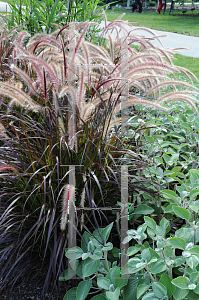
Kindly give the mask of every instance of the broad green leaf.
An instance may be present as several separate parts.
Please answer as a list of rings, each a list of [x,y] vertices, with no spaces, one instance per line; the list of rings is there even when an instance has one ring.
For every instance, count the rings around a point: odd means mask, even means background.
[[[163,262],[165,261],[159,260],[151,264],[151,273],[153,274],[157,274],[162,272],[166,270],[166,264]]]
[[[149,250],[151,255],[151,259],[158,258],[159,260],[159,254],[158,256],[157,252],[150,247]]]
[[[106,243],[104,247],[101,249],[104,251],[109,251],[113,249],[113,244],[111,242],[107,242],[109,243]]]
[[[173,134],[167,134],[167,136],[170,136],[178,139],[182,139],[183,138],[184,140],[183,136],[180,136],[182,135],[171,133]]]
[[[194,230],[192,228],[188,227],[184,227],[180,229],[175,232],[175,236],[178,237],[182,238],[186,241],[187,245],[189,243],[194,243]],[[199,233],[197,230],[196,235],[196,241],[198,244],[199,240]]]
[[[172,246],[177,249],[185,250],[186,246],[186,243],[184,239],[176,237],[172,238],[169,238],[168,240],[171,245]]]
[[[149,288],[150,287],[150,283],[149,285],[147,284],[141,284],[137,286],[137,299],[139,300],[146,292]]]
[[[168,298],[170,298],[174,293],[176,289],[176,288],[172,283],[171,285],[172,278],[167,275],[168,274],[163,274],[160,279],[159,282],[160,283],[164,285],[166,287],[167,291]]]
[[[147,234],[153,239],[155,236],[155,231],[148,227],[147,228]]]
[[[187,120],[185,116],[186,115],[180,114],[179,113],[179,118],[184,122],[188,121]]]
[[[191,256],[186,258],[186,262],[187,264],[191,269],[195,269],[199,263],[199,259],[196,257],[198,256],[192,255]]]
[[[164,213],[173,213],[173,206],[178,206],[175,204],[171,204],[167,205],[165,208],[165,206],[163,207]]]
[[[85,260],[92,254],[89,252],[85,253],[83,253],[82,256],[82,260]]]
[[[198,194],[199,196],[199,189],[195,189],[191,191],[190,194],[190,200],[194,199]]]
[[[95,247],[92,241],[89,241],[88,246],[87,244],[87,248],[89,252],[93,252],[95,248]]]
[[[76,246],[77,247],[75,247],[68,249],[65,250],[65,254],[67,258],[72,259],[72,260],[81,258],[83,253],[84,253],[82,249],[81,248]]]
[[[102,294],[98,294],[100,295],[97,295],[91,298],[91,300],[106,300],[106,297]]]
[[[194,290],[194,293],[199,294],[199,282]]]
[[[183,289],[176,287],[176,289],[173,295],[175,300],[179,300],[186,299],[184,298],[188,295],[189,291],[188,289]]]
[[[142,299],[143,300],[153,300],[151,299],[155,300],[159,300],[160,299],[156,298],[153,292],[150,292],[146,294]]]
[[[100,289],[110,290],[109,289],[110,284],[111,286],[111,281],[108,279],[104,277],[100,278],[97,279],[97,284]]]
[[[189,206],[190,209],[197,213],[199,212],[199,200],[195,201],[193,201]]]
[[[169,221],[165,218],[163,218],[160,222],[160,226],[163,232],[164,231],[165,231],[169,224]]]
[[[197,246],[194,246],[190,249],[187,251],[192,254],[199,255],[199,246],[195,245]]]
[[[106,243],[108,239],[113,226],[114,221],[113,223],[112,221],[112,223],[110,223],[107,227],[103,228],[102,233],[104,245]]]
[[[190,278],[190,282],[196,284],[199,277],[199,272],[193,272],[192,274],[191,272]]]
[[[75,288],[72,288],[68,291],[67,292],[64,297],[63,300],[77,300],[76,295],[77,287],[73,287]]]
[[[189,215],[190,215],[188,210],[187,209],[175,206],[173,206],[173,210],[175,214],[179,217],[183,219],[189,220]]]
[[[91,258],[87,258],[83,263],[82,270],[83,276],[86,277],[93,275],[98,269],[100,264],[100,260],[92,260]]]
[[[132,246],[128,248],[128,256],[134,255],[135,254],[140,251],[141,247],[140,245],[134,245],[136,246]]]
[[[110,270],[107,275],[107,277],[111,282],[114,286],[115,288],[117,287],[121,288],[122,287],[126,284],[127,284],[126,280],[125,279],[121,277],[120,272],[120,268],[116,266],[111,269]]]
[[[117,300],[119,297],[120,293],[120,289],[121,288],[117,287],[114,292],[110,292],[106,291],[106,297],[111,300]]]
[[[93,245],[98,248],[101,248],[102,244],[103,244],[100,236],[99,235],[97,236],[98,233],[95,232],[95,237],[90,237],[90,241],[92,241]]]
[[[174,191],[168,190],[162,190],[161,192],[165,197],[165,198],[173,200],[174,203],[177,203],[177,195]]]
[[[143,214],[145,215],[150,214],[154,212],[154,209],[149,206],[145,204],[140,204],[135,210],[133,213],[134,214]]]
[[[85,300],[89,292],[91,287],[92,287],[92,281],[90,280],[84,280],[86,281],[81,281],[78,285],[76,293],[77,300]]]
[[[145,138],[148,142],[153,143],[154,143],[154,138],[150,136],[145,136]]]
[[[136,275],[131,275],[129,278],[128,283],[125,287],[124,285],[123,292],[123,300],[137,300],[137,285],[141,277],[140,275],[134,276]]]
[[[103,245],[102,236],[102,230],[104,229],[100,228],[97,228],[97,229],[93,231],[93,236],[96,238],[94,238],[93,237],[89,239],[93,241],[93,244],[95,242],[93,240],[95,239],[97,242],[98,243],[102,243]]]
[[[90,255],[90,259],[91,258],[94,260],[98,260],[102,258],[103,254],[101,249],[100,248],[96,248],[93,253],[93,255]]]
[[[193,290],[189,290],[189,293],[186,297],[187,300],[198,300],[198,296]]]
[[[149,217],[144,217],[144,220],[147,225],[147,226],[151,228],[155,231],[156,227],[156,222],[152,219]]]
[[[164,249],[164,254],[166,258],[174,256],[173,255],[173,251],[170,246],[165,246]]]
[[[192,129],[189,123],[188,122],[184,122],[180,124],[182,125],[181,126],[186,129],[191,130],[192,130]]]
[[[149,262],[151,259],[151,254],[149,250],[149,248],[145,249],[141,252],[141,258],[145,261]]]
[[[154,160],[157,165],[164,164],[164,162],[162,158],[160,157],[155,156],[154,159]]]
[[[79,264],[79,260],[73,259],[75,260],[69,260],[69,263],[71,267],[75,272]]]
[[[168,176],[173,175],[176,173],[172,171],[166,171],[162,174],[164,174],[164,176]]]
[[[167,291],[166,287],[162,284],[158,282],[154,282],[152,285],[152,287],[154,294],[157,298],[162,298],[166,296],[167,295]]]
[[[185,259],[182,258],[182,257],[178,257],[174,259],[174,267],[178,267],[182,265],[184,262],[185,264]]]
[[[186,277],[180,276],[172,280],[172,284],[173,284],[179,288],[182,289],[188,289],[189,281],[190,280]]]

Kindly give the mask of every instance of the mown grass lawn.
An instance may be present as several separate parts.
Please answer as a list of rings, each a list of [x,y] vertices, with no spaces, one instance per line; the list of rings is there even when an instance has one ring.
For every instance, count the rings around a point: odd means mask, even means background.
[[[164,16],[162,13],[159,15],[155,12],[155,8],[154,11],[144,10],[142,14],[136,13],[138,12],[133,13],[128,10],[114,8],[111,10],[106,10],[106,14],[109,22],[117,19],[123,12],[126,15],[121,19],[130,22],[137,22],[133,25],[140,27],[146,27],[157,30],[166,31],[183,34],[194,36],[199,36],[199,17],[187,17],[175,16],[175,14],[182,14],[182,10],[174,11],[169,16],[169,11],[166,11]],[[187,14],[191,14],[191,11],[187,11],[186,15]],[[199,13],[196,10],[195,13]]]
[[[183,67],[191,71],[198,79],[199,81],[199,58],[196,58],[184,56],[179,54],[175,54],[174,56],[176,59],[177,60],[173,60],[174,65]]]

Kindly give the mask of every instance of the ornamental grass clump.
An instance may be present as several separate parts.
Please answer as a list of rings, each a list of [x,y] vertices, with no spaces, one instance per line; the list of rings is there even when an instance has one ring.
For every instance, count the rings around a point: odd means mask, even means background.
[[[110,29],[115,29],[118,34],[115,41],[109,34],[104,47],[84,39],[86,32],[93,23],[77,23],[73,22],[50,34],[37,34],[31,37],[26,31],[21,31],[14,42],[14,48],[8,65],[11,76],[0,82],[1,109],[0,116],[0,192],[0,265],[1,291],[8,286],[13,287],[19,278],[32,272],[34,276],[44,274],[43,298],[49,287],[54,288],[61,272],[66,269],[65,250],[67,243],[68,212],[70,208],[67,190],[71,188],[72,202],[77,206],[86,207],[115,205],[120,199],[121,181],[119,165],[127,164],[130,181],[129,188],[131,192],[142,190],[152,192],[145,187],[146,179],[138,176],[138,171],[146,167],[147,163],[140,156],[134,138],[125,138],[125,133],[128,129],[128,108],[140,105],[167,110],[162,103],[179,100],[188,102],[197,111],[194,102],[198,102],[195,97],[197,90],[190,84],[178,81],[175,77],[176,72],[184,72],[191,80],[191,76],[187,70],[173,66],[171,51],[160,49],[152,45],[150,40],[130,33],[120,38],[118,28],[123,28],[124,23],[120,20],[108,24],[102,33],[104,34]],[[68,184],[68,177],[74,164],[76,167],[76,184],[75,189]],[[77,221],[81,226],[88,226],[88,218],[77,215]],[[139,49],[131,47],[136,42],[140,44]]]

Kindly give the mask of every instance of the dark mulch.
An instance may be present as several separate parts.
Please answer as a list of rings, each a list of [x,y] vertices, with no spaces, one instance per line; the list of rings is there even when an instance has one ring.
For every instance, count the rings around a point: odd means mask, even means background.
[[[38,280],[31,280],[31,278],[27,278],[16,284],[16,285],[11,292],[8,290],[1,292],[0,293],[0,299],[3,300],[41,300],[41,293],[43,286],[43,279],[41,279],[38,284]],[[58,287],[53,291],[52,296],[48,291],[45,295],[44,299],[47,300],[63,300],[67,290],[68,289],[72,288],[73,286],[77,286],[76,282],[72,280],[70,280],[67,284],[63,282],[60,282],[60,289],[58,289]]]

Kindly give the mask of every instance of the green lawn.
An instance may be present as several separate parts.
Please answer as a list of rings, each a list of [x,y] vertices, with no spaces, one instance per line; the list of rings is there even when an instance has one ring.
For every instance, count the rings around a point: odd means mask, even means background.
[[[174,16],[174,14],[182,14],[182,10],[174,11],[169,16],[169,11],[166,11],[164,16],[162,13],[159,15],[155,12],[155,8],[154,11],[144,10],[142,14],[136,13],[138,12],[132,13],[132,11],[115,8],[111,10],[106,10],[106,14],[109,22],[117,19],[121,14],[125,12],[125,16],[121,19],[131,22],[137,22],[133,25],[140,27],[147,27],[153,29],[178,33],[195,36],[199,36],[199,17],[184,17]],[[191,11],[187,11],[187,14],[191,14]],[[199,13],[196,10],[195,13]]]
[[[199,58],[194,58],[181,55],[177,54],[176,54],[173,56],[177,59],[175,60],[173,60],[174,65],[183,67],[189,70],[199,79]]]

